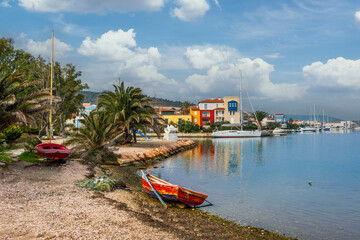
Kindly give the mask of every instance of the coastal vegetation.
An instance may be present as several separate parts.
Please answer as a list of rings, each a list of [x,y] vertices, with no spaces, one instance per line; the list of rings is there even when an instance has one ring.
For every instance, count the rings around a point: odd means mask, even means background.
[[[269,114],[267,112],[263,111],[256,111],[255,114],[256,120],[258,124],[259,129],[262,129],[263,125],[262,127],[262,120],[266,118]]]
[[[123,138],[117,138],[115,142],[124,144],[132,141],[136,142],[136,131],[139,130],[146,134],[148,128],[152,129],[160,137],[160,127],[163,123],[161,118],[156,113],[155,109],[150,104],[148,97],[143,94],[141,89],[130,86],[125,88],[124,81],[119,85],[114,85],[115,91],[113,92],[109,91],[103,92],[99,95],[98,100],[97,108],[107,113],[111,118],[114,125],[118,132],[123,134]]]
[[[141,88],[137,88],[130,86],[126,87],[123,81],[119,85],[114,85],[115,90],[102,92],[98,98],[97,110],[92,111],[88,114],[82,114],[82,119],[80,120],[82,127],[78,129],[75,135],[69,140],[64,143],[67,145],[73,145],[72,151],[80,155],[86,160],[94,162],[101,162],[105,159],[110,160],[115,157],[108,149],[108,144],[115,144],[119,145],[134,142],[136,143],[136,131],[140,130],[146,134],[148,128],[160,136],[160,128],[163,123],[162,119],[156,113],[154,108],[150,105],[149,100],[142,92]]]
[[[82,74],[71,64],[67,64],[63,66],[57,61],[54,65],[53,106],[49,106],[50,94],[50,63],[39,57],[35,57],[23,50],[15,49],[13,45],[13,40],[2,38],[0,40],[0,131],[11,125],[18,125],[38,128],[38,133],[41,137],[47,129],[49,123],[48,120],[49,111],[53,111],[54,121],[54,126],[60,134],[64,134],[64,127],[65,119],[70,118],[72,113],[78,113],[79,109],[84,97],[79,92],[89,86],[83,84],[79,78]]]
[[[192,104],[188,101],[184,101],[186,102],[183,102],[181,109],[181,113],[184,114],[190,114],[190,107]]]
[[[84,114],[82,115],[83,119],[80,120],[83,126],[84,127],[79,128],[76,134],[70,139],[65,142],[66,145],[73,145],[72,151],[77,154],[82,155],[83,158],[91,160],[91,161],[100,162],[104,156],[108,156],[109,154],[105,145],[109,142],[115,139],[118,135],[115,124],[113,124],[112,119],[110,115],[103,111],[93,111],[88,115]]]
[[[200,128],[198,124],[194,124],[193,122],[183,120],[179,120],[178,123],[170,122],[170,125],[174,125],[172,126],[177,127],[178,131],[182,133],[188,133],[193,132],[197,133],[200,132]]]

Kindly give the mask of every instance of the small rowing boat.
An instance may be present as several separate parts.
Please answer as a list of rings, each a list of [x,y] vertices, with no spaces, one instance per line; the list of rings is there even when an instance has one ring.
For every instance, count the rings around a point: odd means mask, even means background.
[[[37,151],[38,155],[48,158],[55,159],[63,159],[69,156],[70,152],[70,150],[64,146],[59,144],[53,143],[40,143],[42,144],[38,144],[35,148]]]
[[[184,188],[179,185],[175,185],[153,176],[146,172],[146,176],[157,193],[163,198],[171,201],[175,201],[183,203],[190,206],[197,206],[203,203],[208,196],[208,195],[185,188]],[[143,176],[142,178],[143,188],[146,193],[152,196],[156,196],[153,190],[149,184]]]

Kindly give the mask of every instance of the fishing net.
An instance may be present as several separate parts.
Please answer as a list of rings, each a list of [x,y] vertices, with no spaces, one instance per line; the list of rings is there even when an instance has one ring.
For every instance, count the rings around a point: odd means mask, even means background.
[[[110,192],[115,190],[116,186],[116,181],[112,179],[105,176],[101,176],[103,177],[91,178],[93,179],[88,179],[81,181],[78,182],[77,186],[81,188],[86,188],[91,190],[98,191]]]

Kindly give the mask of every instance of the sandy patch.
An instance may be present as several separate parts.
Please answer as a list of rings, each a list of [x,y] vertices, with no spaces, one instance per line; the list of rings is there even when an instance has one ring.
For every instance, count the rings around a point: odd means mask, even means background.
[[[0,170],[0,239],[48,239],[52,238],[59,239],[178,239],[173,234],[150,226],[137,218],[128,214],[127,203],[131,204],[131,197],[123,198],[118,204],[126,207],[122,209],[105,199],[102,194],[79,188],[75,186],[76,182],[85,178],[88,173],[87,167],[75,161],[68,161],[67,165],[55,166],[31,166],[20,162],[12,165],[7,169]]]

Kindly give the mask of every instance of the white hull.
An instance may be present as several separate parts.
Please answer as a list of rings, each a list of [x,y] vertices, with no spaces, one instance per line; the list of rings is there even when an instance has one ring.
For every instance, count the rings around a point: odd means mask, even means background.
[[[257,131],[250,131],[232,130],[225,130],[221,131],[216,131],[212,133],[212,137],[215,138],[245,138],[260,137],[269,136],[269,133],[264,132],[256,130]]]
[[[272,135],[287,135],[284,129],[274,129],[272,133],[274,134]]]
[[[316,128],[312,127],[304,127],[306,128],[302,128],[301,131],[304,132],[315,132],[318,130]]]

